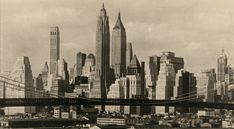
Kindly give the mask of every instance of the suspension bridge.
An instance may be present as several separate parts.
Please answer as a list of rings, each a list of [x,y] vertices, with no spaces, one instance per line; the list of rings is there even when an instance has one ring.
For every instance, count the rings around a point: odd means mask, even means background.
[[[107,98],[109,99],[93,98],[85,98],[77,97],[79,98],[74,98],[74,96],[66,97],[57,95],[57,97],[53,98],[37,98],[17,97],[13,96],[7,97],[1,97],[0,95],[0,107],[22,106],[52,106],[67,105],[65,106],[74,105],[110,105],[141,106],[164,106],[185,107],[205,108],[226,109],[234,109],[234,104],[221,102],[204,102],[198,101],[196,92],[192,91],[194,92],[187,93],[179,96],[179,98],[174,100],[163,100],[141,99],[113,99]],[[6,79],[9,79],[4,77],[5,81],[0,81],[1,82],[8,85],[6,85],[2,89],[4,90],[9,89],[23,92],[26,94],[32,91],[27,91],[22,85],[22,83],[17,84],[17,82],[18,81],[12,80],[10,81],[15,83],[9,83],[9,80],[6,84]],[[203,90],[205,89],[201,89],[200,93],[205,92],[210,93],[208,94],[213,94],[215,93],[214,89],[207,91]],[[40,94],[36,92],[35,94]]]
[[[220,103],[207,102],[191,101],[187,101],[167,100],[159,100],[139,99],[108,99],[88,98],[10,98],[8,99],[0,99],[0,106],[2,107],[21,106],[52,106],[67,105],[65,106],[74,105],[116,105],[135,106],[167,106],[184,107],[203,108],[228,109],[230,109],[230,110],[234,109],[234,104],[226,103],[218,102]]]

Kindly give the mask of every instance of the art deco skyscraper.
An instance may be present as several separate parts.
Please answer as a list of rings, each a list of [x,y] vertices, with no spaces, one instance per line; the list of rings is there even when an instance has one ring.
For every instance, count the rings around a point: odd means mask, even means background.
[[[98,17],[96,35],[96,73],[96,78],[99,78],[101,82],[101,93],[102,97],[105,96],[105,91],[108,86],[109,81],[108,76],[109,67],[110,63],[110,41],[109,22],[109,18],[107,15],[106,10],[104,7],[104,3],[101,10],[100,9],[100,14]]]
[[[221,82],[224,82],[225,81],[225,77],[227,66],[227,57],[225,53],[224,54],[224,49],[222,49],[222,53],[220,55],[217,60],[218,66],[218,71],[217,80]]]
[[[111,59],[112,65],[114,69],[115,77],[118,78],[121,76],[126,74],[126,34],[125,29],[122,23],[120,15],[120,13],[119,11],[118,18],[112,32],[112,57]]]
[[[57,27],[51,27],[50,30],[50,74],[54,74],[56,70],[57,59],[58,60],[60,56],[60,36],[59,27],[55,26]]]

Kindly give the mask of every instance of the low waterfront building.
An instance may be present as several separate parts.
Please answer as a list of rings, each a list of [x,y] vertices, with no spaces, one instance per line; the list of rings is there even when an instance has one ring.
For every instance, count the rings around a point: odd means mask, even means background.
[[[100,125],[126,125],[126,120],[123,118],[97,118],[97,124]]]

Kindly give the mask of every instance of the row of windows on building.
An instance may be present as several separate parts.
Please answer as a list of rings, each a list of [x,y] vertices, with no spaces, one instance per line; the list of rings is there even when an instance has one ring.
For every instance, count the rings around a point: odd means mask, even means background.
[[[51,35],[56,35],[56,32],[51,32]]]

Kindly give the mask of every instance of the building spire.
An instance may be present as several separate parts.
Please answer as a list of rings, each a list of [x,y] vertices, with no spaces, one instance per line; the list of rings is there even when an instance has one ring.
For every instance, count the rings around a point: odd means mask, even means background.
[[[222,48],[222,53],[224,53],[224,48]]]
[[[104,1],[102,4],[102,9],[105,9],[104,5]]]
[[[46,61],[42,70],[42,73],[48,73],[49,72],[49,68],[47,62],[48,61]]]
[[[106,17],[104,16],[108,15],[106,14],[106,10],[104,6],[104,2],[102,5],[101,11],[100,9],[101,13],[100,11],[100,16]]]
[[[125,29],[122,23],[121,18],[120,11],[119,9],[118,16],[116,23],[114,27],[114,29]]]
[[[118,19],[121,19],[120,12],[120,11],[119,9],[118,15]]]

